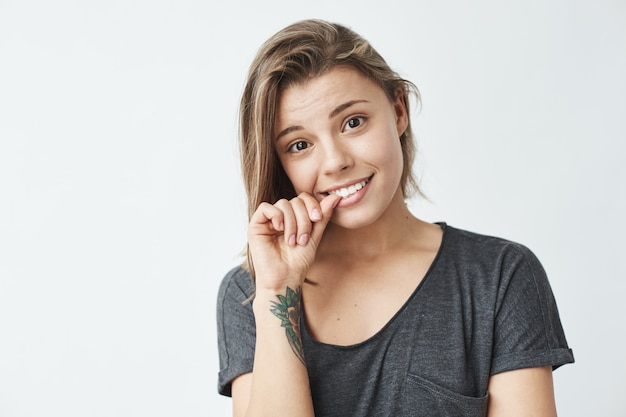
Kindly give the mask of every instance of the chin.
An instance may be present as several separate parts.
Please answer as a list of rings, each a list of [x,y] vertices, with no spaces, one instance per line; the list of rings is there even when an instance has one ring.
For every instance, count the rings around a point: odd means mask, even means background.
[[[330,220],[332,224],[343,228],[348,229],[354,230],[369,226],[375,222],[381,215],[371,215],[335,212]]]

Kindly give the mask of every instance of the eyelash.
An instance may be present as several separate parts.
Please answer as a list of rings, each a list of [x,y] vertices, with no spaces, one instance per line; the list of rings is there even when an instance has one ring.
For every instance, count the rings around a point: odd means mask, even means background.
[[[356,129],[360,127],[367,121],[367,117],[363,116],[354,116],[349,118],[343,126],[343,131]],[[303,140],[299,140],[294,142],[287,147],[287,151],[291,153],[299,153],[307,149],[311,144]],[[355,120],[359,120],[359,125],[354,127],[348,127],[348,123]],[[306,147],[303,149],[294,149],[299,144],[306,144]]]
[[[299,140],[295,142],[288,146],[287,151],[291,153],[297,153],[301,152],[305,150],[309,147],[310,144],[308,142],[301,140]],[[300,144],[302,143],[307,145],[306,148],[298,150],[295,149],[296,145]]]
[[[362,125],[367,119],[366,117],[362,116],[352,116],[354,117],[350,117],[344,125],[344,130],[349,129],[347,130],[351,130],[356,129],[362,126]],[[348,129],[348,124],[352,121],[354,121],[355,120],[359,120],[359,125],[355,127],[349,128]]]

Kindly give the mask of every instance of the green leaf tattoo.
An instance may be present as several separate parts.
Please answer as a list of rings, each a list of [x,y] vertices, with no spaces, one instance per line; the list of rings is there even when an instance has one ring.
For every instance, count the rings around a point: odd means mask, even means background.
[[[298,286],[295,291],[287,287],[285,296],[277,295],[279,302],[271,301],[272,305],[269,311],[281,320],[281,326],[285,328],[287,339],[292,350],[301,362],[305,365],[303,348],[300,330],[301,304],[301,288]]]

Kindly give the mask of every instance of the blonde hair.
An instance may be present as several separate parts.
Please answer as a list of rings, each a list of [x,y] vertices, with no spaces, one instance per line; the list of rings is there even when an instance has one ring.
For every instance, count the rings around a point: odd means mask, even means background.
[[[355,68],[380,86],[393,103],[399,94],[403,96],[406,109],[409,114],[409,96],[413,93],[419,105],[419,92],[413,83],[401,78],[366,40],[347,27],[337,24],[314,19],[305,20],[289,25],[275,34],[262,45],[250,67],[240,106],[240,139],[241,165],[248,202],[248,214],[250,218],[262,202],[274,203],[283,198],[292,199],[296,194],[275,153],[273,136],[277,102],[280,93],[287,87],[321,75],[339,65]],[[421,193],[412,169],[416,151],[409,118],[409,124],[401,139],[404,166],[401,181],[402,190],[405,198],[416,192]]]

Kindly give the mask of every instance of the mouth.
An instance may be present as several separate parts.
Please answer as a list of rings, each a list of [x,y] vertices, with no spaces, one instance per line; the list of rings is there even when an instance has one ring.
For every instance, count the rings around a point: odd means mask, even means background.
[[[333,194],[338,195],[343,198],[347,198],[354,194],[360,190],[365,187],[366,184],[370,181],[371,177],[368,178],[347,186],[327,191],[321,193],[325,195],[329,195]]]

